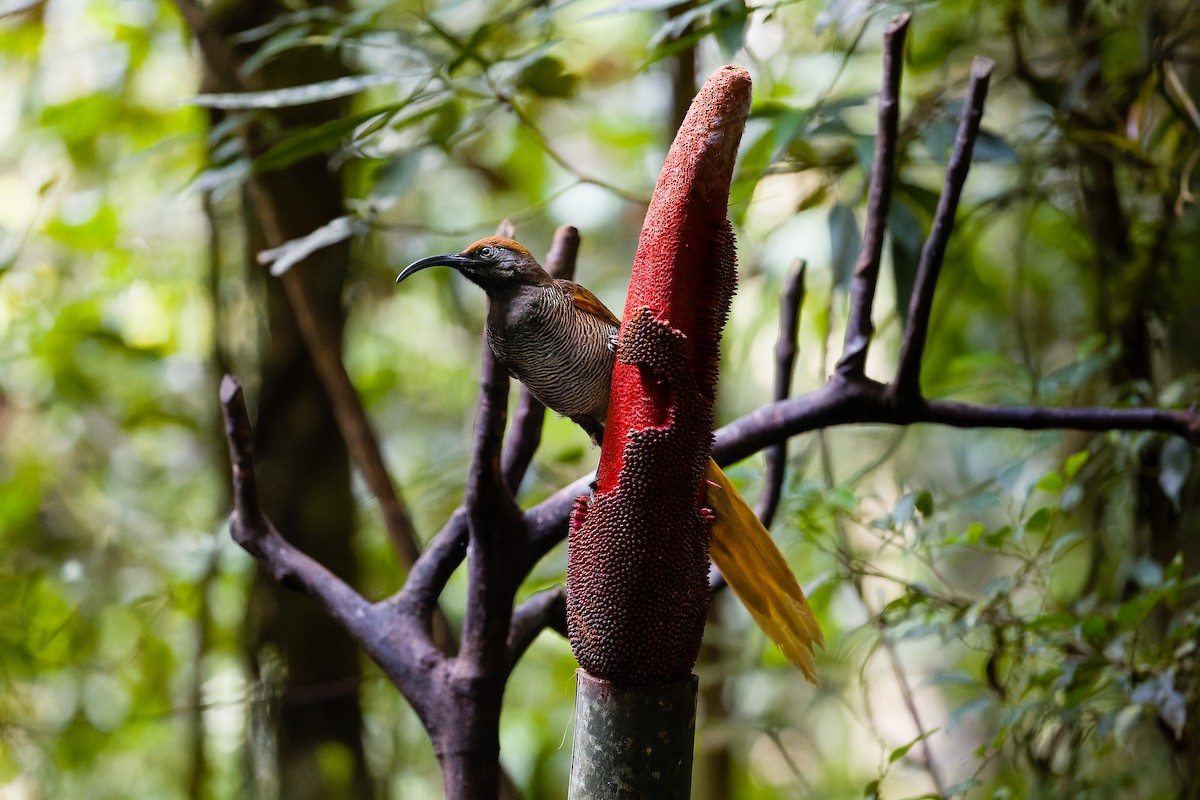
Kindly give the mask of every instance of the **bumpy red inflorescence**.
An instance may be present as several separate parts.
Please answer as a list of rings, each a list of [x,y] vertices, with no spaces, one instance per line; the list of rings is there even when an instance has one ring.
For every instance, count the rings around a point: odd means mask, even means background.
[[[678,680],[690,674],[699,650],[708,602],[708,545],[711,514],[704,506],[704,472],[710,451],[720,335],[736,283],[736,254],[732,230],[726,218],[729,188],[737,149],[749,109],[751,81],[746,70],[726,66],[710,77],[692,105],[663,166],[642,230],[622,327],[596,491],[590,503],[579,502],[572,516],[568,560],[568,625],[574,652],[589,674],[617,682],[651,684]]]

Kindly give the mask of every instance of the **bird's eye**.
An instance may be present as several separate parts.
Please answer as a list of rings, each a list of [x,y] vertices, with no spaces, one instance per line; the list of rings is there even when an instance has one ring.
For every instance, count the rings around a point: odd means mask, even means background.
[[[481,248],[479,252],[480,257],[485,260],[491,260],[497,257],[498,253],[497,248],[489,245]]]

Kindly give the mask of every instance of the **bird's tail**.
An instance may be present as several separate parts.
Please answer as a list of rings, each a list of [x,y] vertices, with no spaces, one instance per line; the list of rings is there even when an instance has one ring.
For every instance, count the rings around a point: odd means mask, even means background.
[[[713,485],[708,492],[708,501],[714,513],[711,543],[711,556],[724,577],[765,634],[780,647],[786,657],[814,684],[818,684],[815,668],[814,646],[824,646],[824,640],[812,610],[788,564],[760,520],[715,462],[710,458],[705,475]]]

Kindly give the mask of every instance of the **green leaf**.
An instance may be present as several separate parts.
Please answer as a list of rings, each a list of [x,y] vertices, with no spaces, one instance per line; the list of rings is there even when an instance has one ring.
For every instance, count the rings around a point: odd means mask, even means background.
[[[904,201],[898,198],[893,200],[888,215],[888,228],[893,276],[895,283],[895,309],[901,321],[906,321],[913,288],[919,264],[924,238],[924,232],[920,221],[913,209]]]
[[[888,763],[890,764],[904,757],[910,751],[912,747],[924,740],[934,733],[937,729],[934,729],[923,733],[907,743],[891,751],[888,758]]]
[[[1003,544],[1011,538],[1013,533],[1013,527],[1006,525],[994,531],[987,533],[984,538],[984,543],[990,547],[997,547]]]
[[[1176,513],[1181,511],[1181,492],[1193,468],[1192,445],[1184,439],[1177,437],[1171,437],[1163,445],[1160,456],[1159,484],[1164,494],[1169,498]]]
[[[564,65],[560,60],[552,56],[543,56],[525,67],[517,81],[518,87],[543,97],[556,98],[566,98],[573,94],[578,81],[576,76],[564,71]]]
[[[690,0],[625,0],[614,5],[589,14],[583,19],[626,13],[632,13],[646,11],[659,11],[669,9],[690,2]]]
[[[352,95],[372,87],[402,81],[400,76],[370,73],[361,75],[349,76],[293,87],[254,92],[232,93],[207,93],[196,95],[190,102],[204,107],[231,110],[278,108],[304,105]]]
[[[1076,617],[1070,613],[1062,612],[1051,612],[1039,616],[1027,623],[1027,627],[1031,630],[1066,630],[1072,627],[1076,622]]]
[[[1056,537],[1054,542],[1049,552],[1051,559],[1056,559],[1064,555],[1077,545],[1087,540],[1088,536],[1083,531],[1073,530]]]
[[[473,61],[486,69],[489,60],[480,52],[480,48],[491,38],[496,26],[490,23],[485,23],[475,30],[465,45],[448,32],[434,25],[429,19],[425,21],[446,41],[458,50],[458,55],[446,68],[447,74],[453,75],[468,62]]]
[[[971,789],[982,785],[978,779],[974,778],[970,778],[959,783],[946,787],[944,791],[944,798],[951,798],[958,795],[963,795]]]
[[[972,157],[975,162],[990,162],[1010,164],[1017,164],[1021,160],[1016,152],[1001,136],[985,129],[980,129],[974,146]]]
[[[1142,620],[1147,609],[1143,608],[1143,604],[1139,598],[1120,604],[1113,615],[1119,627],[1125,630],[1133,630]]]
[[[252,75],[283,53],[300,47],[311,46],[310,37],[313,31],[309,25],[305,24],[285,28],[272,35],[249,55],[241,65],[239,71],[246,76]]]
[[[346,136],[362,124],[387,117],[403,108],[406,103],[394,103],[353,114],[321,124],[287,137],[270,148],[253,163],[257,172],[267,172],[288,166],[316,154],[328,152],[340,146]]]
[[[1066,459],[1064,466],[1064,475],[1069,480],[1073,480],[1080,470],[1087,462],[1090,456],[1090,451],[1084,450],[1073,454]]]
[[[1084,618],[1079,625],[1080,632],[1084,639],[1091,643],[1096,643],[1102,641],[1106,634],[1108,626],[1108,621],[1104,616],[1097,614],[1091,614]]]
[[[1064,483],[1062,475],[1056,471],[1048,472],[1036,485],[1035,488],[1041,491],[1053,494],[1061,493]]]
[[[307,235],[287,242],[277,247],[260,252],[257,260],[263,264],[270,264],[270,273],[277,278],[312,253],[318,250],[346,240],[364,229],[364,224],[358,217],[346,215],[334,219]]]
[[[839,289],[846,290],[849,284],[860,247],[861,237],[858,224],[853,210],[847,204],[837,203],[830,209],[828,220],[831,244],[831,262],[834,278],[834,285]]]
[[[1039,508],[1025,523],[1025,530],[1035,532],[1043,532],[1048,528],[1051,521],[1053,512],[1048,508]]]
[[[734,0],[718,6],[712,13],[712,26],[715,30],[715,36],[726,58],[731,60],[744,45],[745,31],[750,11],[742,0]]]

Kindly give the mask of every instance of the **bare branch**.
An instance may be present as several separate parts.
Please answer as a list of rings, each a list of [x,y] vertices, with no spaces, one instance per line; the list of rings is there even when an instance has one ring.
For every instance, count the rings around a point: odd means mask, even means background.
[[[867,220],[850,290],[850,307],[842,355],[836,367],[837,374],[846,380],[864,376],[867,353],[873,333],[872,311],[890,202],[898,144],[899,99],[904,45],[911,14],[905,13],[892,20],[884,34],[883,80],[878,109],[878,122],[868,200]]]
[[[798,260],[788,275],[780,299],[779,329],[776,347],[776,365],[774,395],[776,401],[784,400],[790,395],[794,362],[796,357],[800,311],[805,295],[806,261]],[[787,452],[787,441],[781,441],[766,449],[766,472],[763,491],[759,499],[756,511],[764,526],[769,528],[777,509],[786,472]]]
[[[288,543],[263,514],[259,503],[251,444],[252,430],[241,387],[231,375],[225,375],[220,388],[220,400],[231,461],[234,507],[231,517],[231,529],[234,539],[280,583],[314,597],[359,643],[406,695],[425,687],[429,679],[426,671],[418,668],[418,664],[432,665],[440,658],[430,639],[422,635],[403,617],[384,613],[384,607],[370,603],[332,572]]]
[[[221,381],[219,394],[225,426],[225,433],[230,455],[232,471],[232,494],[236,511],[245,523],[256,528],[265,528],[264,519],[259,502],[252,444],[253,433],[241,386],[233,376],[226,374]]]
[[[906,402],[919,398],[921,360],[927,336],[934,293],[950,236],[953,230],[957,207],[969,169],[974,146],[978,133],[990,77],[995,62],[990,59],[977,56],[973,62],[966,104],[948,165],[943,189],[936,211],[930,234],[923,247],[908,312],[908,320],[901,345],[897,374],[889,390],[895,399]]]
[[[579,497],[590,494],[596,477],[593,471],[557,491],[550,497],[525,512],[525,523],[530,536],[528,556],[530,564],[535,563],[564,539],[567,533],[568,516],[574,504]]]
[[[531,596],[514,610],[509,631],[507,647],[508,670],[511,671],[524,653],[543,629],[549,628],[567,638],[566,615],[566,595],[564,587],[559,586]]]
[[[713,454],[718,463],[725,464],[740,460],[775,442],[782,436],[791,436],[823,427],[847,424],[877,423],[899,425],[934,423],[966,428],[986,427],[1031,430],[1064,429],[1093,431],[1126,430],[1147,430],[1179,435],[1194,444],[1200,444],[1200,417],[1192,408],[1186,411],[1154,408],[1127,408],[1079,407],[1051,408],[1032,406],[1001,407],[918,399],[904,404],[894,402],[882,384],[871,382],[833,382],[810,394],[761,408],[717,430]]]
[[[574,279],[577,263],[577,258],[580,245],[580,235],[578,229],[572,226],[560,226],[555,232],[546,260],[546,269],[554,278],[570,280]]]
[[[484,335],[482,347],[481,384],[480,396],[476,411],[472,459],[466,487],[465,504],[468,510],[469,528],[473,540],[491,525],[482,524],[484,515],[490,515],[496,511],[492,504],[498,502],[512,507],[512,497],[503,479],[500,464],[504,431],[507,420],[507,405],[509,377],[494,354]],[[515,234],[512,223],[506,219],[497,227],[497,235],[512,238]],[[475,541],[476,545],[487,545],[491,542]]]
[[[522,577],[514,565],[519,564],[528,539],[521,514],[506,483],[501,467],[501,453],[506,422],[509,378],[488,344],[485,336],[482,350],[481,391],[476,413],[473,453],[464,498],[468,545],[468,586],[459,659],[474,666],[486,668],[505,657],[505,647],[513,597]],[[497,234],[511,238],[514,232],[511,223],[506,220],[498,227]]]
[[[438,610],[438,598],[453,573],[466,557],[468,540],[467,529],[467,510],[465,506],[459,506],[436,536],[430,542],[410,571],[403,587],[391,600],[397,603],[411,603],[418,615],[423,630],[433,630],[436,637],[435,621],[440,614]],[[437,641],[442,647],[442,640]]]
[[[923,400],[899,406],[886,395],[885,385],[864,379],[858,382],[835,381],[809,394],[764,406],[716,430],[712,457],[722,466],[737,462],[786,438],[820,428],[849,424],[881,424],[904,425],[931,423],[967,428],[993,427],[1032,430],[1069,429],[1100,432],[1115,430],[1146,430],[1178,435],[1195,445],[1200,445],[1200,416],[1195,409],[1119,408],[1085,407],[1049,408],[1030,406],[1001,407]],[[536,560],[561,541],[566,532],[567,519],[576,497],[587,492],[592,476],[588,474],[524,513],[530,536],[530,556]]]
[[[522,385],[520,398],[515,413],[511,432],[503,457],[503,472],[508,490],[515,495],[539,444],[546,408]],[[546,269],[555,278],[570,279],[574,277],[579,246],[579,234],[577,229],[571,226],[560,226],[556,231],[546,261]]]

